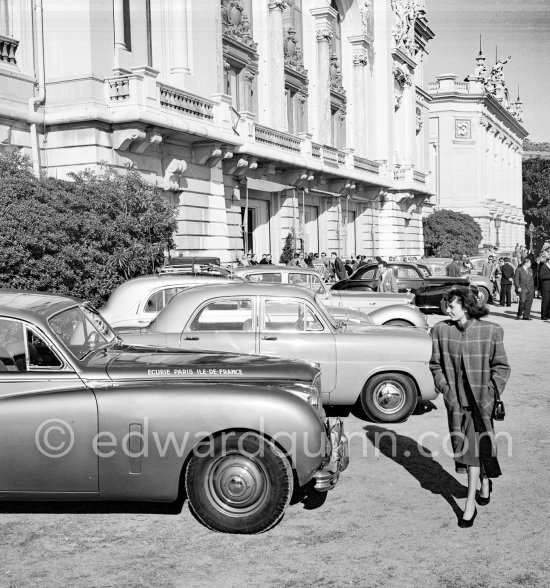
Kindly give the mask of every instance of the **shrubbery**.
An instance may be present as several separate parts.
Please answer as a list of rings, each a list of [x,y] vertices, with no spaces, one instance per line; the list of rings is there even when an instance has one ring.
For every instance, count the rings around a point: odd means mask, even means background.
[[[423,221],[424,243],[427,255],[431,255],[439,257],[448,257],[454,254],[477,255],[482,238],[482,229],[471,215],[444,209],[436,211]]]
[[[0,227],[0,284],[4,287],[55,292],[73,295],[101,304],[118,284],[129,278],[152,272],[157,265],[162,263],[164,249],[173,247],[172,236],[176,227],[175,212],[163,199],[159,191],[145,183],[136,170],[122,175],[107,167],[98,172],[87,171],[72,175],[72,182],[45,177],[38,179],[33,175],[27,160],[17,155],[8,157],[0,156],[0,206],[3,212]]]

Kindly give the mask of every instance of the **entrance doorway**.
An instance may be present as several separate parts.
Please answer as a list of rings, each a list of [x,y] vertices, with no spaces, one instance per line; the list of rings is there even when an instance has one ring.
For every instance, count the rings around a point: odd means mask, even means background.
[[[242,245],[244,253],[255,253],[260,259],[262,254],[270,252],[269,212],[269,202],[260,200],[249,200],[248,207],[241,206]]]

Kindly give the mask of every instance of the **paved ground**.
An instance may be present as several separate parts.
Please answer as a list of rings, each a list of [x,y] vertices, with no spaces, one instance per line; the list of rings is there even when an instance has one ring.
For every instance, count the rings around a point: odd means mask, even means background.
[[[547,379],[550,323],[515,321],[512,315],[495,308],[492,319],[505,327],[505,344],[514,370],[504,397],[508,417],[496,430],[509,436],[498,440],[503,477],[496,481],[491,504],[481,507],[473,529],[459,529],[456,524],[465,495],[465,476],[455,476],[452,459],[445,453],[442,441],[447,432],[442,400],[438,399],[430,412],[414,416],[405,423],[384,427],[349,417],[345,419],[352,445],[351,464],[337,488],[329,493],[323,505],[293,504],[279,526],[260,536],[230,536],[209,532],[192,517],[185,503],[180,509],[133,505],[0,505],[0,586],[82,587],[189,587],[198,586],[335,587],[349,586],[372,587],[546,587],[550,585],[549,481],[550,419],[550,392]],[[381,434],[394,431],[396,448],[392,458],[391,442]],[[440,317],[430,317],[431,324]]]

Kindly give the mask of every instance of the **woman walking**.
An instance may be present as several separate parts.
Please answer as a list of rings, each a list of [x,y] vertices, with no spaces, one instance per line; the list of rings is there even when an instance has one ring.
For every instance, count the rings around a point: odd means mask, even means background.
[[[502,475],[496,455],[496,443],[492,420],[495,390],[502,393],[510,373],[510,369],[503,344],[503,328],[496,324],[480,320],[488,314],[488,310],[467,287],[454,287],[445,296],[446,312],[451,320],[437,323],[432,330],[433,345],[430,366],[437,390],[443,395],[448,415],[448,421],[457,473],[468,473],[468,493],[462,517],[459,522],[460,527],[471,527],[477,514],[476,504],[485,505],[489,503],[492,484],[490,479]]]

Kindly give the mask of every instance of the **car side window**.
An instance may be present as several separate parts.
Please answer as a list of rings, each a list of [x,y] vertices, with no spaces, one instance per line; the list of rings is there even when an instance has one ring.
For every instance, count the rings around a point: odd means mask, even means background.
[[[61,368],[63,363],[52,348],[33,329],[27,328],[20,322],[8,319],[0,319],[0,372],[25,372],[35,369]]]
[[[151,295],[147,301],[144,308],[144,312],[151,313],[157,313],[161,311],[172,299],[176,294],[182,291],[187,288],[181,288],[171,287],[156,292]]]
[[[310,283],[310,275],[303,273],[289,273],[288,278],[288,283],[292,285],[303,287],[310,289],[311,288]]]
[[[366,280],[371,280],[375,278],[375,276],[377,268],[372,268],[359,274],[359,279]]]
[[[323,331],[323,325],[313,311],[305,303],[292,300],[266,300],[264,306],[264,313],[262,323],[262,330],[267,332],[278,331],[296,332],[315,331]]]
[[[259,273],[251,273],[246,276],[246,280],[252,283],[282,283],[282,273]]]
[[[397,278],[403,280],[416,280],[421,277],[416,269],[407,267],[397,267]]]
[[[245,298],[225,298],[211,301],[198,310],[189,327],[189,331],[251,331],[253,328],[253,303],[251,299]]]

